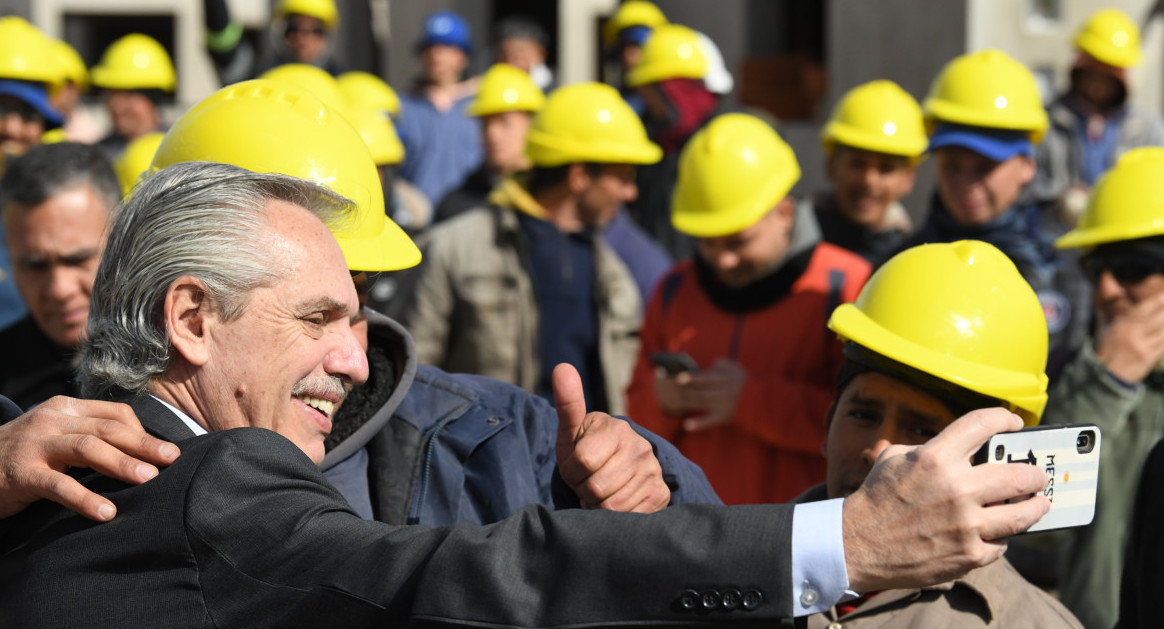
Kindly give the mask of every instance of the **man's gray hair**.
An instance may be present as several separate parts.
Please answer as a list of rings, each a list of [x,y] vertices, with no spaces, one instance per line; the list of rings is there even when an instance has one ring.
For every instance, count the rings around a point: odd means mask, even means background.
[[[120,184],[110,162],[99,149],[94,146],[71,142],[54,143],[35,146],[22,156],[9,162],[0,181],[0,208],[6,208],[14,202],[30,208],[39,205],[56,194],[87,184],[102,203],[107,212],[112,212],[121,200]]]
[[[137,393],[170,366],[172,349],[163,319],[164,300],[171,284],[182,275],[196,276],[206,287],[206,304],[230,321],[242,315],[253,290],[275,284],[282,272],[267,242],[267,206],[270,201],[285,201],[305,208],[332,229],[352,220],[354,207],[351,202],[314,183],[281,175],[256,173],[229,165],[192,161],[171,166],[147,177],[136,189],[124,207],[117,212],[93,288],[86,338],[80,348],[80,384],[87,397],[109,397],[122,393]]]

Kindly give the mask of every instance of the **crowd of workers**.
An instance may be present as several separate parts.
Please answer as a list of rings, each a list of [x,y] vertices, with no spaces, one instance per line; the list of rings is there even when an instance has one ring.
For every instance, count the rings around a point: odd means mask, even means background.
[[[415,45],[423,74],[399,92],[370,72],[340,72],[327,42],[340,17],[332,0],[280,0],[272,18],[282,38],[274,51],[253,50],[222,0],[206,0],[207,47],[225,87],[165,125],[159,112],[172,100],[178,78],[165,47],[142,33],[117,38],[89,71],[74,50],[17,17],[0,17],[0,195],[5,253],[0,271],[0,394],[28,411],[4,407],[0,452],[0,625],[119,623],[162,609],[176,623],[287,625],[384,620],[536,627],[779,619],[814,626],[1149,626],[1153,586],[1164,579],[1156,529],[1164,408],[1164,147],[1164,121],[1128,103],[1128,71],[1142,59],[1137,25],[1116,9],[1096,11],[1077,34],[1069,89],[1046,106],[1031,71],[999,49],[967,53],[947,62],[921,103],[888,79],[852,87],[820,130],[831,189],[801,200],[790,195],[801,174],[796,155],[770,123],[731,104],[732,81],[712,41],[642,0],[623,2],[602,31],[605,52],[621,66],[621,83],[558,85],[546,63],[547,34],[533,20],[507,17],[494,31],[495,64],[479,77],[466,76],[474,45],[465,19],[445,10],[427,17]],[[1104,437],[1093,524],[1013,542],[1013,567],[998,542],[1030,526],[1046,509],[1043,472],[1023,465],[969,467],[969,457],[991,433],[1039,424],[1096,423]],[[937,182],[924,221],[915,227],[902,205],[925,158],[933,159]],[[76,102],[90,85],[99,91],[112,127],[103,135]],[[638,520],[612,512],[659,512]]]

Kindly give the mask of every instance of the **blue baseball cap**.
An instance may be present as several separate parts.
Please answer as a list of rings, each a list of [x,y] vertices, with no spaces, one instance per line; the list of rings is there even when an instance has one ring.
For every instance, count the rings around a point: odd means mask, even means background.
[[[649,37],[652,31],[652,27],[643,25],[633,25],[625,28],[619,33],[619,43],[624,46],[628,44],[632,44],[642,46]]]
[[[425,22],[422,36],[416,47],[418,51],[433,45],[445,45],[459,47],[467,54],[471,54],[472,48],[468,24],[463,17],[453,11],[438,11],[428,16]]]
[[[1033,159],[1034,147],[1028,131],[1005,130],[946,123],[939,123],[929,141],[928,151],[932,152],[941,147],[956,146],[968,149],[996,162],[1002,162],[1016,155],[1022,155]]]
[[[50,103],[47,90],[41,83],[8,79],[0,79],[0,95],[5,95],[21,100],[36,110],[39,114],[45,118],[45,130],[53,129],[61,126],[63,122],[63,115]]]

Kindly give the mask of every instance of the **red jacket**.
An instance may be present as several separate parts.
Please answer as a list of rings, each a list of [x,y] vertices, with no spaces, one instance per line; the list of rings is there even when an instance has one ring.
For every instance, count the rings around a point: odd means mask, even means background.
[[[674,443],[682,453],[702,468],[725,504],[786,503],[825,478],[825,462],[822,454],[826,416],[835,395],[835,381],[842,358],[839,340],[825,325],[834,306],[855,299],[871,272],[871,266],[859,256],[823,242],[815,247],[805,270],[782,298],[755,310],[730,312],[715,305],[701,286],[692,261],[681,262],[659,283],[648,309],[642,332],[642,345],[628,393],[629,414],[637,422]],[[653,352],[686,352],[705,370],[722,357],[738,362],[748,372],[732,421],[690,434],[681,429],[681,418],[663,414],[654,392],[654,367],[649,358]]]

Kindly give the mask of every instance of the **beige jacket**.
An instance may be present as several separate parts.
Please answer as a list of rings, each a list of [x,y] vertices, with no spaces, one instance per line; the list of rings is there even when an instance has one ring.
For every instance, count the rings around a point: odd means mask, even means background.
[[[439,224],[417,240],[423,252],[422,264],[404,277],[389,312],[412,334],[421,363],[434,365],[451,372],[476,373],[512,383],[532,392],[537,385],[541,367],[538,340],[539,317],[524,241],[515,209],[534,202],[524,191],[511,184],[509,194],[491,196],[496,205],[470,211]],[[641,301],[631,273],[600,236],[595,241],[596,273],[594,303],[598,316],[600,360],[610,409],[596,409],[618,414],[625,414],[625,393],[639,348],[638,332],[641,325]],[[536,206],[523,211],[538,212]]]

